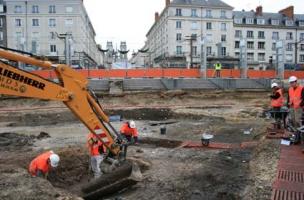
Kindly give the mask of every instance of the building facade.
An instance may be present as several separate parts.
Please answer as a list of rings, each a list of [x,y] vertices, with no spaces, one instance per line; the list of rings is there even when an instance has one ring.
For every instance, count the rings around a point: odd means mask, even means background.
[[[276,43],[281,40],[284,42],[284,62],[287,66],[290,64],[304,64],[304,43],[303,39],[304,35],[304,15],[295,15],[292,7],[281,10],[279,13],[264,13],[262,7],[257,7],[256,11],[233,11],[233,7],[219,0],[166,0],[166,6],[161,14],[155,13],[155,22],[146,35],[147,38],[146,45],[151,51],[151,61],[154,66],[171,67],[198,67],[202,61],[202,47],[204,46],[210,68],[213,62],[220,61],[227,66],[234,67],[239,62],[241,54],[240,47],[245,44],[247,62],[249,67],[256,68],[264,68],[271,67],[268,62],[275,62],[276,56]]]
[[[73,66],[86,68],[95,67],[101,63],[101,53],[98,49],[95,40],[95,32],[87,13],[82,0],[50,0],[46,1],[36,0],[4,0],[6,11],[7,47],[15,49],[21,50],[48,57],[50,60],[61,63],[65,63],[67,62]],[[67,55],[65,49],[67,49]]]

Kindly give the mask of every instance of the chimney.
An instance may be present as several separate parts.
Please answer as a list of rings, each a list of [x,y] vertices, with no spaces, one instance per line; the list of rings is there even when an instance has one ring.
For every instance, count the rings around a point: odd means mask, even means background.
[[[159,19],[159,13],[157,12],[155,12],[155,21],[156,23]]]
[[[256,9],[256,14],[255,12],[256,16],[262,16],[263,11],[263,7],[262,6],[258,6]]]
[[[166,2],[166,6],[167,8],[170,4],[170,0],[165,0]]]
[[[282,14],[290,19],[293,19],[294,17],[294,6],[290,6],[286,8],[279,11],[280,14]]]

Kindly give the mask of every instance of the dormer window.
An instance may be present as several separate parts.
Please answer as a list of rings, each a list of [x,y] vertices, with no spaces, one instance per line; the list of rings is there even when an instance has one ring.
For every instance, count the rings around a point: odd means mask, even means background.
[[[240,18],[234,18],[234,23],[237,24],[242,24],[242,19]]]
[[[293,26],[294,24],[295,23],[291,20],[286,20],[285,23],[286,26]]]
[[[265,23],[265,19],[257,19],[257,24],[262,25],[266,24]]]
[[[254,24],[254,19],[252,18],[246,18],[246,24]]]
[[[275,19],[272,19],[271,22],[272,25],[279,25],[279,20]]]

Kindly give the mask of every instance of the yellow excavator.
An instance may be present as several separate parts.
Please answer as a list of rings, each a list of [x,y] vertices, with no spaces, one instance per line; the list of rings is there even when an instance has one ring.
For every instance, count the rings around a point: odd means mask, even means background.
[[[48,61],[41,60],[31,54],[3,47],[0,48],[0,95],[11,95],[21,97],[27,97],[48,100],[62,101],[91,132],[96,135],[99,140],[105,145],[112,159],[119,162],[123,162],[125,160],[127,151],[127,144],[111,124],[109,118],[105,113],[96,96],[88,87],[88,80],[81,74],[67,65],[63,64],[54,64]],[[56,73],[58,79],[58,83],[43,78],[27,71],[22,70],[9,64],[13,61],[35,66],[45,69],[52,70]],[[133,170],[129,168],[125,168],[123,174],[133,173]],[[93,187],[100,190],[100,183]],[[89,188],[86,193],[96,192]],[[112,184],[106,181],[106,185]]]

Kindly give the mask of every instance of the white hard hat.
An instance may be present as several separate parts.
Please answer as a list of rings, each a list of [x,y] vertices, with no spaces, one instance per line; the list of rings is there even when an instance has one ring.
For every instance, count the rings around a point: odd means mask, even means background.
[[[136,128],[136,127],[135,123],[132,119],[129,123],[130,128]]]
[[[60,159],[58,155],[56,154],[51,154],[50,157],[50,163],[52,167],[57,167],[59,163]]]
[[[297,81],[297,77],[295,76],[290,76],[289,79],[289,83],[292,82]]]
[[[276,83],[272,83],[271,86],[271,88],[278,87],[278,84]]]

